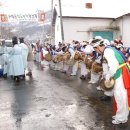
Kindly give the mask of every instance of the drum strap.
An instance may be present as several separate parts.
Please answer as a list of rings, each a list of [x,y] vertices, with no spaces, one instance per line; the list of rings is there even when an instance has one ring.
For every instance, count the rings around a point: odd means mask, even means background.
[[[74,50],[74,48],[72,47],[68,47],[68,52],[69,50],[70,49]]]

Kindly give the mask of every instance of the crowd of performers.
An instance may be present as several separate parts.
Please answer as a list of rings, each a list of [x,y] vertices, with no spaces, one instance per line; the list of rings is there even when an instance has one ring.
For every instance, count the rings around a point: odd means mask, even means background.
[[[4,39],[1,40],[0,45],[0,76],[5,78],[10,77],[14,79],[14,81],[20,81],[20,79],[24,79],[25,77],[25,72],[26,74],[26,75],[31,76],[32,74],[30,65],[30,61],[34,60],[33,59],[33,57],[32,48],[30,44],[25,44],[24,39],[25,38],[21,37],[18,39],[15,35],[12,39],[12,45],[8,45],[8,43],[6,46],[6,43]]]
[[[4,61],[3,65],[4,67],[4,75],[9,75],[13,76],[15,80],[18,80],[20,76],[25,76],[25,69],[29,70],[27,66],[28,56],[33,53],[34,61],[40,64],[45,60],[49,63],[49,67],[55,70],[57,70],[63,73],[68,74],[68,72],[71,68],[70,76],[76,76],[78,72],[78,69],[80,69],[80,80],[84,80],[89,77],[90,81],[87,83],[96,84],[96,89],[104,92],[104,96],[100,99],[106,101],[111,99],[111,97],[114,97],[114,116],[112,116],[112,123],[115,124],[125,123],[128,121],[128,117],[130,108],[130,55],[130,47],[123,47],[123,42],[119,40],[115,40],[110,42],[106,39],[104,39],[100,36],[96,36],[95,38],[89,40],[88,42],[86,41],[81,42],[73,40],[71,43],[61,43],[59,42],[58,46],[47,44],[42,46],[39,41],[31,46],[27,46],[24,42],[23,37],[20,41],[21,44],[18,44],[18,40],[16,36],[12,38],[13,48],[8,48],[2,45],[4,51],[3,55]]]
[[[111,97],[114,97],[114,116],[112,116],[112,123],[115,124],[125,123],[128,121],[128,117],[130,108],[130,64],[129,66],[130,60],[130,48],[128,47],[124,47],[122,41],[118,40],[113,40],[115,41],[110,42],[106,39],[104,39],[99,36],[94,37],[96,38],[91,39],[87,42],[85,41],[81,42],[72,40],[72,43],[68,43],[64,44],[59,42],[58,46],[53,46],[48,44],[45,46],[43,48],[39,46],[39,48],[43,49],[38,49],[38,47],[34,47],[35,57],[35,61],[40,62],[38,57],[42,57],[40,60],[45,60],[49,62],[49,66],[55,70],[58,70],[63,73],[68,73],[69,68],[71,68],[71,71],[70,76],[76,76],[78,71],[79,68],[80,70],[80,78],[81,80],[85,80],[86,78],[90,78],[90,81],[87,83],[91,83],[93,84],[97,83],[95,86],[97,85],[97,90],[100,90],[104,92],[104,96],[100,99],[107,101],[111,99]],[[48,53],[47,54],[43,54],[44,52],[45,49]]]

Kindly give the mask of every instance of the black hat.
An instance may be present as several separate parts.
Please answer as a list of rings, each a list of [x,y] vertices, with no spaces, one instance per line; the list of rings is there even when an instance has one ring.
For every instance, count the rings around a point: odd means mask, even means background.
[[[14,36],[13,35],[12,40],[13,45],[18,44],[18,40],[16,36]]]
[[[20,37],[19,39],[20,43],[24,43],[24,37]]]

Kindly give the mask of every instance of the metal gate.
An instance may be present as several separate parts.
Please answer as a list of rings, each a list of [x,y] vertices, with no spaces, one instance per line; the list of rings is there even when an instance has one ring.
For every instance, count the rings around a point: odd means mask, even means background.
[[[113,32],[109,31],[96,31],[94,32],[93,33],[93,37],[97,36],[101,36],[101,37],[110,41],[114,40],[113,39]]]

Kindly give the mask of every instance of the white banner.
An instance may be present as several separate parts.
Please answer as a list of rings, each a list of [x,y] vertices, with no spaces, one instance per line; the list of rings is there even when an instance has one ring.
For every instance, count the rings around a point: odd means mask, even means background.
[[[14,14],[10,15],[7,15],[8,22],[12,22],[23,21],[38,21],[38,14],[24,14],[26,15],[20,14]]]
[[[0,22],[11,22],[26,21],[33,21],[44,22],[45,18],[45,15],[43,11],[41,12],[40,12],[37,14],[0,14]]]

